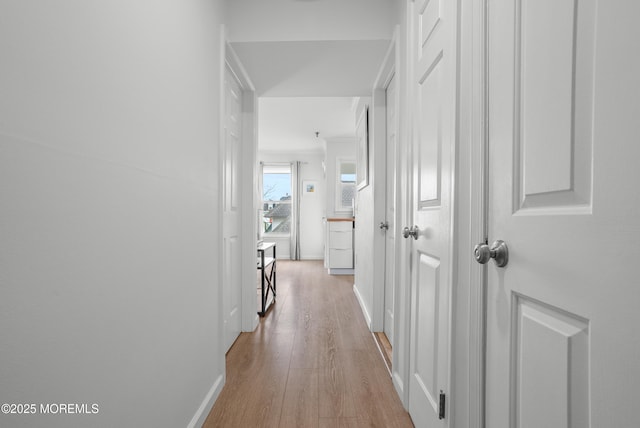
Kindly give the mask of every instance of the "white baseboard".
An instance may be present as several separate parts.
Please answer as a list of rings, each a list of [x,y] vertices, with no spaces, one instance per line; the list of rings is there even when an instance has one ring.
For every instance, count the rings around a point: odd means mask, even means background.
[[[359,291],[356,284],[354,282],[353,288],[354,294],[355,294],[361,309],[365,318],[366,323],[370,331],[371,331],[371,317],[369,314]]]
[[[328,273],[331,275],[354,275],[354,271],[355,272],[353,268],[328,268]]]
[[[399,373],[396,371],[392,373],[392,381],[398,395],[404,407],[408,410],[408,403],[406,399],[405,391],[404,387],[404,383]]]
[[[224,384],[224,376],[221,374],[216,380],[195,414],[189,424],[187,428],[198,428],[202,427],[212,408],[221,391]]]

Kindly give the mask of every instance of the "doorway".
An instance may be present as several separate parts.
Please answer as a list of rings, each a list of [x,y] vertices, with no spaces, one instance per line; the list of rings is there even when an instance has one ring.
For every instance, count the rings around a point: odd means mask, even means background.
[[[379,347],[389,371],[392,372],[394,333],[395,278],[396,238],[396,146],[397,124],[397,96],[395,75],[392,74],[385,90],[385,127],[386,131],[385,152],[385,181],[384,204],[384,219],[380,222],[379,227],[384,234],[384,296],[382,330],[374,333]]]
[[[224,335],[224,348],[227,352],[241,332],[242,300],[241,274],[242,270],[241,243],[241,203],[239,198],[241,194],[241,183],[242,123],[242,86],[229,66],[225,68],[224,83],[224,97],[225,101],[224,118],[224,138],[222,143],[223,161],[222,185],[223,191],[223,222],[222,226],[223,248],[222,256],[223,278]]]

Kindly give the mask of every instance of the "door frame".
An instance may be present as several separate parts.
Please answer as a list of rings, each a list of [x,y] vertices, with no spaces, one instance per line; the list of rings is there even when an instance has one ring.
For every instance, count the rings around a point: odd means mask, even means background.
[[[476,428],[484,428],[484,386],[485,296],[486,284],[484,270],[473,258],[472,252],[474,245],[486,239],[486,179],[488,172],[486,165],[488,151],[486,98],[487,90],[486,60],[487,52],[487,14],[488,0],[459,0],[458,33],[459,44],[458,107],[458,127],[454,209],[455,213],[454,255],[452,317],[452,369],[450,408],[450,426]],[[412,180],[405,175],[412,173],[407,160],[411,151],[407,145],[412,136],[411,81],[411,67],[413,50],[409,40],[412,22],[411,11],[413,0],[405,0],[399,19],[401,26],[395,30],[390,50],[395,49],[394,58],[388,52],[374,87],[374,95],[384,88],[384,82],[389,73],[390,62],[395,61],[395,74],[397,82],[399,124],[398,128],[397,151],[405,154],[396,158],[399,191],[396,196],[396,234],[400,237],[401,229],[411,221],[410,211],[412,204]],[[410,310],[411,304],[408,283],[408,243],[400,238],[397,249],[395,278],[396,286],[392,382],[404,405],[408,407]],[[384,282],[378,281],[382,276],[376,273],[375,278],[371,329],[382,325],[384,293]],[[380,267],[382,258],[376,253],[375,266]],[[379,108],[379,104],[373,101],[374,109]]]
[[[487,110],[487,27],[486,23],[488,0],[459,0],[458,33],[459,68],[458,73],[457,149],[454,198],[454,266],[453,273],[451,366],[452,370],[449,426],[476,428],[484,428],[485,318],[485,272],[472,256],[473,246],[486,239],[486,211],[488,135]],[[409,314],[411,303],[407,287],[408,275],[407,243],[399,241],[396,275],[395,339],[399,346],[393,348],[393,383],[404,405],[408,406],[409,360]],[[410,155],[410,150],[407,146],[411,133],[413,119],[411,107],[411,68],[396,74],[400,78],[398,83],[400,119],[398,149]],[[397,159],[399,170],[399,186],[410,195],[404,198],[398,195],[398,231],[412,220],[409,214],[412,196],[411,183],[404,175],[412,172],[407,163]],[[412,23],[411,8],[414,0],[406,0],[403,21],[403,39],[398,49],[400,57],[397,64],[410,65],[414,54],[409,38]]]
[[[386,128],[386,89],[392,78],[396,73],[398,63],[398,28],[396,27],[388,49],[375,81],[370,112],[372,120],[372,146],[375,153],[380,155],[371,156],[374,163],[371,167],[371,171],[376,175],[371,180],[386,191],[387,176],[386,171],[386,141],[387,137]],[[374,211],[372,216],[375,229],[373,240],[373,256],[374,260],[373,285],[373,297],[370,328],[372,332],[381,332],[384,324],[385,272],[386,265],[385,254],[385,233],[376,227],[378,223],[386,217],[386,198],[375,196],[374,201]],[[396,91],[396,105],[400,105],[398,91]],[[398,159],[396,155],[396,175],[398,170]],[[394,288],[398,280],[394,279]],[[396,207],[398,201],[396,196]]]
[[[258,324],[258,317],[255,291],[256,277],[255,261],[257,242],[257,201],[255,196],[257,189],[257,135],[258,103],[255,87],[236,53],[231,45],[223,26],[223,42],[224,61],[222,61],[222,71],[227,65],[241,84],[243,101],[242,124],[242,137],[241,158],[248,161],[243,163],[246,167],[241,169],[240,176],[241,196],[240,200],[241,212],[240,226],[241,232],[241,254],[242,266],[238,276],[242,288],[241,309],[241,331],[254,331]],[[220,115],[223,121],[225,101],[222,91]],[[223,278],[221,270],[218,275],[221,284]],[[224,314],[224,308],[221,307],[220,314]],[[224,157],[220,156],[220,162],[224,162]],[[220,163],[220,174],[224,171]],[[221,328],[224,329],[223,320],[221,320]],[[224,304],[221,296],[220,305]]]
[[[456,185],[456,250],[457,266],[454,281],[454,353],[452,362],[457,372],[453,377],[452,410],[455,426],[481,428],[485,427],[485,366],[486,310],[486,269],[475,261],[472,253],[475,245],[487,240],[488,186],[488,77],[487,73],[488,37],[487,14],[488,0],[461,0],[459,21],[460,65],[459,75],[458,150]]]

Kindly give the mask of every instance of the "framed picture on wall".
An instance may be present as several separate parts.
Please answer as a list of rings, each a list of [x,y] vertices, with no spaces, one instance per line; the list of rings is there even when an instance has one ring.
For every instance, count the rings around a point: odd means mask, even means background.
[[[357,189],[360,190],[368,185],[369,159],[369,152],[368,147],[369,143],[368,132],[368,106],[365,106],[358,120],[356,127],[356,135],[357,139],[356,144],[356,177]]]
[[[317,187],[317,185],[316,181],[308,180],[303,180],[303,195],[308,196],[315,195]]]

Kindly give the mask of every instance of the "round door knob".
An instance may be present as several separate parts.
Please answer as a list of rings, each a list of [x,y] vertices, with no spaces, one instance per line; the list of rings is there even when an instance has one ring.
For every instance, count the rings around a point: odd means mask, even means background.
[[[481,264],[486,264],[493,257],[497,267],[505,267],[508,263],[508,248],[505,242],[501,240],[495,240],[491,246],[484,243],[476,245],[474,249],[474,256],[476,261]]]
[[[412,236],[414,240],[418,240],[419,229],[417,225],[414,225],[412,228],[406,227],[403,228],[403,236],[406,240],[409,236]]]
[[[483,243],[475,246],[474,251],[474,256],[476,261],[480,264],[486,264],[490,259],[491,258],[490,249],[489,245]]]

